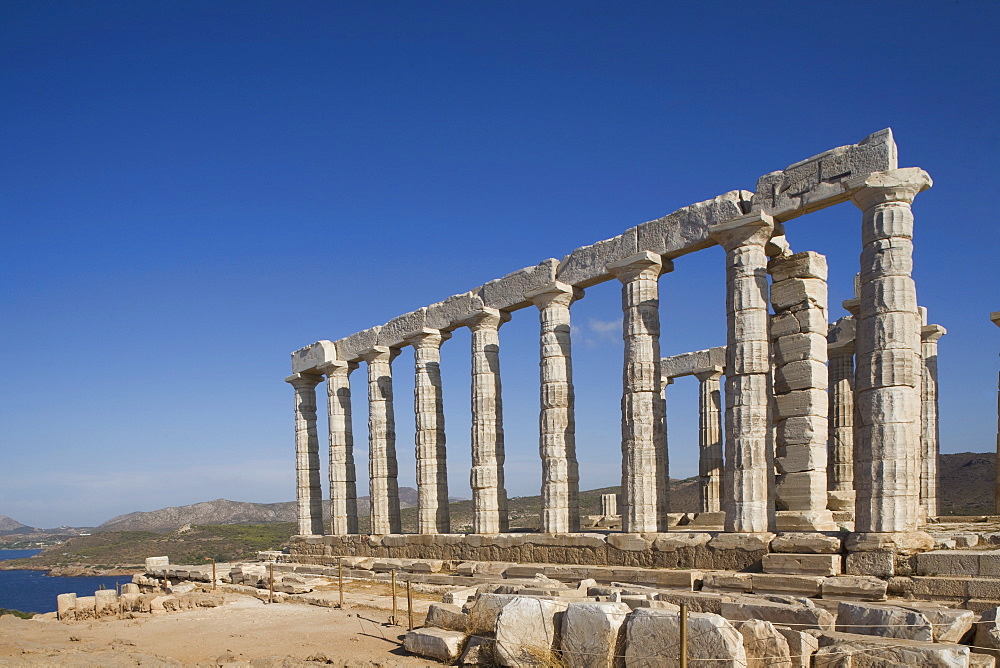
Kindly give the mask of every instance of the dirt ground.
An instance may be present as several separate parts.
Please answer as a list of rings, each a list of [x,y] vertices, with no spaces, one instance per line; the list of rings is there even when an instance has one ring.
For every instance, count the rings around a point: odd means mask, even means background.
[[[428,660],[406,654],[401,647],[407,621],[404,597],[400,603],[400,626],[389,625],[391,599],[373,592],[348,593],[344,609],[286,602],[269,604],[250,596],[227,593],[225,605],[136,618],[59,622],[52,615],[26,620],[8,615],[0,617],[0,666],[235,666],[272,667],[329,665],[362,668],[381,666],[441,666]],[[427,608],[426,599],[415,603],[415,625],[420,626]]]

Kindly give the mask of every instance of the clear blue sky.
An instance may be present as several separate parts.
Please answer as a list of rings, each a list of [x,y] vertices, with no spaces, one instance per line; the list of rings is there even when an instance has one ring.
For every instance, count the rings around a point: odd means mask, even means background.
[[[1000,332],[987,318],[1000,307],[997,217],[1000,2],[827,3],[363,2],[56,2],[8,0],[0,5],[2,300],[0,396],[0,513],[34,526],[91,525],[122,513],[219,498],[273,503],[294,498],[292,391],[285,383],[291,351],[319,339],[335,339],[686,206],[736,188],[753,189],[759,175],[891,126],[903,165],[924,167],[937,184],[916,200],[918,299],[950,333],[941,340],[942,449],[949,452],[994,448]],[[619,475],[620,311],[618,285],[602,284],[573,307],[582,487],[616,484]],[[525,309],[501,330],[510,494],[538,494],[537,415],[537,314]],[[661,282],[664,355],[724,343],[722,255],[714,249],[683,258]],[[792,248],[827,253],[831,269],[831,318],[840,317],[858,261],[860,213],[849,203],[787,225]],[[444,344],[445,393],[453,496],[468,496],[468,331]],[[674,477],[696,474],[695,380],[671,386],[668,412]],[[412,354],[407,350],[395,362],[400,484],[413,485]],[[354,375],[359,477],[366,474],[365,384]]]

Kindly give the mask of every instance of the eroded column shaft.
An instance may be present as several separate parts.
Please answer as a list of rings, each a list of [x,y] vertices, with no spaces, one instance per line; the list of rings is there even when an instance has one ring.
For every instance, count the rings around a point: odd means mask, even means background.
[[[853,340],[849,346],[833,347],[829,348],[829,441],[828,490],[853,494],[854,443],[854,348]]]
[[[434,330],[425,330],[411,340],[414,351],[415,369],[414,403],[415,419],[416,474],[418,491],[418,534],[450,533],[447,473],[445,427],[440,364],[440,346],[451,334]]]
[[[332,535],[357,534],[358,530],[356,475],[349,375],[357,367],[357,363],[337,362],[322,369],[327,375],[328,414],[329,428],[329,470],[331,513],[330,527]]]
[[[726,251],[727,309],[727,374],[725,382],[726,423],[725,428],[726,490],[726,530],[736,532],[763,532],[769,530],[768,486],[771,458],[768,452],[770,363],[768,335],[768,293],[767,260],[764,247],[773,234],[774,226],[769,217],[759,214],[750,214],[713,227],[709,231]]]
[[[467,322],[472,334],[472,457],[471,484],[473,499],[473,532],[483,534],[505,533],[508,528],[507,500],[504,482],[504,443],[500,370],[499,363],[499,326],[510,316],[494,309],[485,309]]]
[[[371,535],[401,533],[400,510],[398,488],[398,467],[396,454],[391,362],[399,350],[382,346],[375,346],[362,356],[368,365],[369,433],[369,462]]]
[[[542,501],[541,532],[546,533],[562,533],[579,531],[579,475],[575,441],[574,393],[572,377],[570,322],[570,303],[582,296],[582,292],[560,282],[528,295],[539,309],[540,323],[540,438],[539,447],[542,464]]]
[[[916,530],[919,519],[920,444],[920,322],[915,285],[911,276],[913,217],[910,206],[915,195],[930,185],[930,178],[919,169],[902,169],[868,175],[852,199],[862,211],[862,250],[860,268],[860,289],[861,299],[856,342],[855,397],[861,422],[855,460],[856,530],[860,532],[895,532]]]
[[[722,508],[723,448],[721,413],[720,379],[722,374],[721,369],[695,373],[699,383],[699,512],[720,512]]]
[[[938,502],[938,468],[939,446],[938,401],[938,341],[947,331],[939,325],[924,325],[921,331],[922,378],[921,387],[921,461],[920,492],[921,506],[926,517],[933,517],[939,515]]]
[[[317,428],[317,404],[315,388],[322,380],[321,375],[298,373],[286,379],[295,388],[295,435],[296,457],[296,490],[298,529],[300,535],[323,535],[322,504],[322,489],[319,464],[319,442]]]
[[[665,407],[661,390],[660,321],[659,317],[658,276],[671,269],[673,264],[648,251],[612,264],[607,267],[623,284],[622,292],[624,356],[622,412],[622,529],[626,532],[666,531],[669,487],[668,463],[664,424]]]

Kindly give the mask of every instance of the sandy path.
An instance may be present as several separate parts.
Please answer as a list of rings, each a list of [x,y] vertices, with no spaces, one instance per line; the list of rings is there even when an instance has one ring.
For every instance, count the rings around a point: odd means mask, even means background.
[[[291,603],[266,604],[254,598],[229,594],[226,605],[133,619],[71,622],[48,620],[23,620],[10,616],[0,617],[0,666],[113,666],[218,665],[226,663],[248,666],[318,666],[329,661],[338,666],[427,666],[438,664],[403,653],[400,647],[405,627],[387,626],[389,611],[362,606],[360,599],[346,610]],[[405,625],[405,612],[401,616]]]

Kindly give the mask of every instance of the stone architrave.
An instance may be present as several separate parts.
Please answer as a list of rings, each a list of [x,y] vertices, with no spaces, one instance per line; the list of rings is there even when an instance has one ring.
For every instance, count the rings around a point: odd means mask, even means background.
[[[418,509],[417,532],[421,534],[450,533],[447,473],[445,423],[440,365],[440,349],[443,342],[451,337],[450,333],[426,328],[406,340],[414,349],[415,374],[414,397],[415,422],[416,472],[418,495]]]
[[[921,326],[921,337],[922,379],[921,386],[921,453],[920,496],[922,509],[925,517],[934,517],[938,515],[938,468],[939,446],[938,401],[938,340],[948,331],[940,325],[931,324]]]
[[[374,346],[361,355],[368,365],[369,432],[369,462],[371,535],[380,535],[401,533],[400,509],[398,490],[398,468],[395,444],[395,428],[393,402],[391,362],[399,353],[399,349],[383,346]]]
[[[607,269],[622,283],[624,359],[622,411],[622,531],[631,533],[666,531],[669,485],[665,425],[665,407],[661,390],[661,361],[659,339],[660,330],[658,288],[659,275],[673,270],[672,263],[651,252],[644,252],[607,265]]]
[[[854,377],[855,321],[853,316],[845,316],[831,326],[827,338],[827,348],[829,360],[828,480],[828,507],[835,511],[852,511],[854,507],[853,469],[854,465]]]
[[[995,495],[995,512],[1000,514],[1000,375],[998,375],[998,425],[997,429],[996,458],[996,472]],[[998,326],[1000,326],[1000,311],[996,312],[992,312],[990,316],[991,321]]]
[[[917,167],[870,174],[850,185],[857,188],[851,199],[863,211],[860,277],[861,301],[857,326],[855,379],[857,411],[861,419],[860,438],[855,450],[856,532],[896,532],[917,530],[919,515],[920,405],[920,379],[919,360],[921,324],[912,272],[913,230],[912,201],[917,194],[931,186],[931,178]]]
[[[774,415],[776,443],[775,465],[777,470],[775,485],[776,528],[780,530],[837,530],[827,506],[828,373],[827,368],[827,264],[824,255],[808,251],[794,254],[784,254],[771,260],[768,267],[772,277],[770,299],[774,312],[771,322],[770,338],[774,356]]]
[[[698,371],[694,374],[699,383],[699,513],[713,513],[722,511],[723,489],[722,485],[723,469],[723,440],[722,436],[720,380],[722,373],[722,367]]]
[[[331,510],[331,535],[357,534],[359,530],[358,523],[356,477],[351,402],[350,373],[359,366],[356,362],[334,361],[319,368],[327,377],[329,440],[329,471]]]
[[[315,388],[322,380],[322,375],[297,372],[285,380],[294,387],[295,394],[296,493],[298,524],[298,534],[303,535],[323,535],[322,506],[322,488],[320,478],[319,455],[319,445],[317,427],[317,405]]]
[[[473,498],[473,534],[493,534],[506,532],[508,528],[507,500],[504,482],[504,443],[498,331],[501,324],[511,319],[509,314],[492,308],[484,308],[465,322],[472,332],[472,455],[471,486]]]
[[[709,228],[711,236],[726,250],[727,307],[726,418],[725,458],[726,462],[726,532],[766,532],[770,525],[768,496],[769,480],[773,465],[767,446],[769,428],[769,379],[771,371],[768,332],[768,282],[765,246],[775,233],[774,221],[766,214],[752,213]]]
[[[558,282],[526,294],[539,309],[540,323],[540,452],[542,463],[542,501],[541,532],[546,533],[579,532],[579,475],[575,441],[574,389],[572,379],[570,304],[583,296],[583,290]]]

